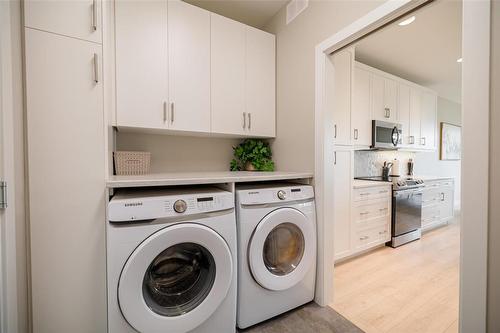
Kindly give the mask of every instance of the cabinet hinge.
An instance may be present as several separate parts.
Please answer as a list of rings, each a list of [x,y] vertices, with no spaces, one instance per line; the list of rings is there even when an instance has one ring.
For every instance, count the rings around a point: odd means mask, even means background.
[[[0,181],[0,209],[4,209],[7,208],[7,182],[3,181]]]

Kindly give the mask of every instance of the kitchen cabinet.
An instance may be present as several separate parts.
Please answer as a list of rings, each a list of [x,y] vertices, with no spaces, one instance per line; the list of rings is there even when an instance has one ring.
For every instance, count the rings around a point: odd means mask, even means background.
[[[210,132],[210,12],[181,1],[170,1],[168,3],[168,84],[169,94],[168,126],[171,130],[193,132]]]
[[[333,140],[335,145],[351,145],[351,106],[352,82],[354,59],[354,52],[351,48],[337,52],[330,56],[328,67],[331,72],[334,76],[334,80],[327,80],[327,91],[333,91],[333,99],[327,99],[327,110],[333,110],[333,117],[334,135]]]
[[[98,43],[102,43],[101,4],[101,0],[58,1],[48,0],[26,0],[24,3],[24,24],[27,27],[94,42]]]
[[[445,179],[443,180],[427,180],[425,183],[426,185],[423,191],[422,208],[422,229],[425,231],[449,221],[454,217],[454,183],[453,179]]]
[[[437,143],[436,145],[437,119],[437,96],[433,93],[427,91],[423,91],[421,97],[421,132],[420,145],[422,149],[429,149],[431,150],[436,149]]]
[[[370,146],[372,138],[371,133],[372,128],[371,103],[370,89],[371,85],[370,72],[355,65],[354,71],[352,105],[352,111],[351,122],[352,120],[351,140],[354,145],[365,146]]]
[[[246,91],[246,110],[247,120],[245,125],[247,134],[251,136],[264,137],[274,137],[276,132],[275,117],[275,109],[276,105],[275,98],[275,36],[266,32],[256,29],[252,27],[246,26],[246,79],[245,83]]]
[[[150,1],[146,2],[117,0],[115,4],[116,66],[116,93],[117,123],[118,127],[126,127],[164,129],[168,127],[167,116],[167,109],[169,98],[168,94],[167,9],[167,1]]]
[[[247,121],[245,98],[246,46],[246,26],[240,23],[216,14],[211,14],[211,105],[212,107],[211,112],[212,132],[226,134],[237,134],[242,135],[246,133]],[[274,107],[272,113],[274,117]]]
[[[397,112],[397,86],[396,82],[377,73],[373,72],[371,73],[372,87],[371,91],[372,97],[372,114],[374,119],[377,120],[392,122],[396,120]]]
[[[95,43],[32,29],[25,28],[25,80],[26,122],[29,195],[31,296],[33,332],[90,332],[103,333],[107,331],[106,305],[105,192],[104,112],[103,108],[102,47]]]
[[[422,93],[420,89],[416,87],[412,87],[410,90],[410,110],[409,135],[409,146],[412,148],[419,148],[421,141],[421,113],[422,97]]]
[[[410,87],[403,83],[398,84],[398,111],[397,122],[401,124],[403,133],[402,144],[405,147],[410,145],[410,112],[411,108]]]
[[[334,254],[335,260],[341,259],[350,253],[351,249],[351,219],[350,215],[351,205],[351,200],[350,195],[352,187],[352,166],[353,152],[346,150],[336,150],[334,154],[333,176],[334,180],[333,184],[334,190]]]

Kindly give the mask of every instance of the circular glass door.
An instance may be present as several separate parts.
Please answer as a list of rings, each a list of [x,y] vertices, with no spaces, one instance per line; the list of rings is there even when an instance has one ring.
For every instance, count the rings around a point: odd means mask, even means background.
[[[299,264],[303,256],[305,247],[305,241],[302,231],[294,224],[286,222],[278,225],[271,230],[264,243],[263,254],[264,263],[267,269],[273,274],[280,276],[286,275],[292,272]]]
[[[173,333],[184,333],[192,330],[204,322],[215,312],[226,296],[232,281],[233,265],[231,252],[224,239],[210,228],[195,223],[182,223],[162,229],[149,237],[138,246],[128,259],[121,273],[118,288],[118,302],[123,315],[129,324],[141,333],[165,331]]]
[[[159,254],[148,267],[145,274],[143,284],[143,295],[146,303],[152,311],[160,315],[172,317],[178,316],[189,312],[194,309],[205,299],[212,288],[215,278],[215,262],[209,251],[205,248],[198,244],[192,243],[181,243],[170,247]]]
[[[250,269],[254,278],[262,287],[272,290],[284,290],[290,288],[301,281],[308,272],[315,259],[316,239],[314,223],[298,210],[290,208],[280,208],[266,215],[259,223],[255,229],[249,244],[248,255]]]

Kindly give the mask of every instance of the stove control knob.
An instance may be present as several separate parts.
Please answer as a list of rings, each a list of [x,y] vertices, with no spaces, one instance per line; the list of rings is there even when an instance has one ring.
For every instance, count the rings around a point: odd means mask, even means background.
[[[180,213],[184,213],[186,211],[187,207],[187,205],[185,201],[183,200],[176,200],[173,207],[175,212]]]
[[[286,192],[282,190],[281,190],[277,192],[277,195],[280,200],[285,200],[286,198]]]

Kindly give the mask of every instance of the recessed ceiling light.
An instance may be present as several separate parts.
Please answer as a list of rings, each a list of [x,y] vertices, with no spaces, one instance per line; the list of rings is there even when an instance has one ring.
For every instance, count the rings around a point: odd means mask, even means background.
[[[398,23],[399,26],[405,26],[410,24],[415,21],[415,16],[412,16]]]
[[[460,58],[458,60],[457,58],[457,63],[462,63],[462,60],[464,59]]]

